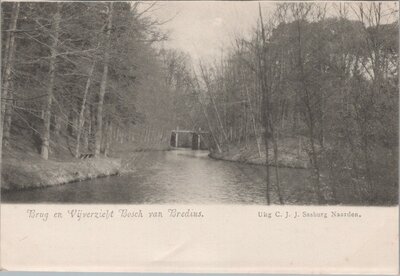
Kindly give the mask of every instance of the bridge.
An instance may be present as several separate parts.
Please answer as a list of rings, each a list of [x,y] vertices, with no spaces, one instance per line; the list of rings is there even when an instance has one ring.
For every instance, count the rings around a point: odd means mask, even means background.
[[[190,148],[194,150],[206,150],[209,148],[208,145],[209,141],[208,136],[208,132],[202,131],[200,128],[198,131],[192,130],[180,130],[178,126],[177,129],[171,131],[171,140],[170,144],[172,147],[179,148]]]

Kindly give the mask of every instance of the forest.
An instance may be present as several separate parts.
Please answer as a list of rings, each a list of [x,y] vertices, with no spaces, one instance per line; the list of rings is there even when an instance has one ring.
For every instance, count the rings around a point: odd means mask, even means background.
[[[263,164],[266,170],[266,203],[285,204],[279,167],[303,167],[310,170],[310,180],[319,204],[396,204],[398,196],[398,135],[399,43],[398,5],[378,3],[278,3],[268,16],[260,5],[251,32],[233,36],[220,55],[212,60],[195,60],[185,51],[162,46],[170,37],[161,27],[165,22],[152,15],[157,3],[149,2],[3,2],[1,14],[2,33],[1,118],[3,166],[9,159],[29,162],[72,162],[88,155],[98,158],[119,157],[128,151],[169,149],[171,131],[177,127],[194,130],[202,129],[209,133],[208,145],[212,158]],[[271,194],[276,195],[277,203],[272,200]]]

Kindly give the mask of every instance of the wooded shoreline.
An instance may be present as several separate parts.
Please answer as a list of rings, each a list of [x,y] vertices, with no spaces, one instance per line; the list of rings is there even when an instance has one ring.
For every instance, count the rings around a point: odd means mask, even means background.
[[[225,152],[221,153],[215,152],[213,152],[209,154],[210,159],[211,158],[217,160],[225,161],[242,163],[252,165],[256,165],[265,166],[265,159],[252,156],[251,158],[247,158],[242,156],[239,156],[230,152]],[[307,162],[300,160],[289,160],[282,159],[278,160],[278,167],[281,168],[306,169],[309,169],[309,165]],[[275,166],[275,164],[271,161],[268,166]]]
[[[216,151],[210,151],[209,157],[214,159],[256,165],[266,165],[265,149],[258,150],[255,142],[253,141],[229,146],[229,147],[220,152]],[[308,156],[304,149],[295,145],[294,139],[284,139],[279,146],[279,153],[275,164],[274,151],[272,147],[269,148],[269,156],[271,157],[268,162],[269,166],[281,168],[307,169],[311,168]]]

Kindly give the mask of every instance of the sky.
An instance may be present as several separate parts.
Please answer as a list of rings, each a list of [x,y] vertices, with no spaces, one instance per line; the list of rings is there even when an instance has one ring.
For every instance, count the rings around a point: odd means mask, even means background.
[[[248,33],[251,28],[255,27],[258,17],[258,2],[228,1],[184,1],[182,2],[173,1],[169,2],[158,2],[154,15],[162,21],[172,19],[165,24],[161,28],[169,32],[169,39],[165,44],[166,47],[177,48],[182,50],[191,55],[194,60],[203,59],[211,59],[221,56],[221,50],[231,43],[235,34],[239,34]],[[272,11],[274,3],[261,3],[264,12],[266,17],[268,12]]]
[[[164,43],[164,47],[176,48],[184,51],[191,55],[193,61],[198,62],[199,59],[210,61],[221,58],[221,50],[231,45],[236,34],[244,35],[249,34],[253,27],[255,28],[259,17],[258,8],[258,1],[159,1],[152,11],[152,15],[156,17],[161,21],[169,20],[168,22],[161,26],[161,29],[169,32],[169,40]],[[275,3],[262,0],[261,5],[265,22],[272,14],[275,8]],[[384,9],[398,7],[396,2],[384,2]],[[331,5],[327,15],[337,15],[336,8]],[[350,15],[349,19],[358,19],[351,15]]]

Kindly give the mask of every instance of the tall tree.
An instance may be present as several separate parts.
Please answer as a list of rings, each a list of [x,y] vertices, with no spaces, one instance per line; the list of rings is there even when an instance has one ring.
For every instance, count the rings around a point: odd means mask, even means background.
[[[263,17],[260,3],[259,4],[259,14],[261,37],[261,42],[259,63],[260,81],[261,85],[262,105],[261,104],[262,111],[261,111],[264,127],[264,136],[265,150],[266,158],[265,156],[266,170],[266,196],[267,204],[270,205],[270,172],[269,165],[270,167],[269,156],[269,150],[270,112],[270,93],[268,89],[267,71],[266,68],[267,64],[266,49],[266,37]]]
[[[53,99],[53,95],[55,86],[56,68],[57,57],[58,53],[58,48],[60,28],[61,14],[62,3],[58,2],[56,4],[56,10],[53,16],[52,28],[51,37],[52,42],[50,50],[51,55],[49,62],[49,81],[47,89],[47,99],[44,112],[44,118],[43,120],[44,124],[44,128],[42,136],[42,140],[41,155],[43,159],[47,160],[49,156],[50,129],[51,117],[51,112]]]
[[[104,54],[104,60],[102,77],[100,85],[99,98],[97,108],[97,115],[96,119],[97,127],[96,125],[95,144],[95,154],[97,157],[100,153],[103,134],[103,109],[104,97],[106,92],[109,66],[110,53],[109,53],[111,45],[112,20],[113,16],[113,2],[110,2],[108,6],[108,14],[106,36],[106,44]]]
[[[81,143],[80,142],[84,124],[84,117],[86,109],[86,105],[89,91],[91,83],[92,80],[96,62],[95,63],[94,61],[89,70],[88,76],[85,87],[82,100],[81,107],[79,113],[77,129],[76,140],[75,157],[79,159],[80,153],[80,148]]]
[[[15,2],[12,6],[12,13],[11,17],[10,26],[8,30],[7,37],[4,54],[4,68],[2,93],[1,116],[2,140],[4,145],[8,145],[10,137],[11,119],[13,105],[13,101],[12,72],[14,65],[14,58],[16,46],[15,39],[20,6],[20,2]]]

